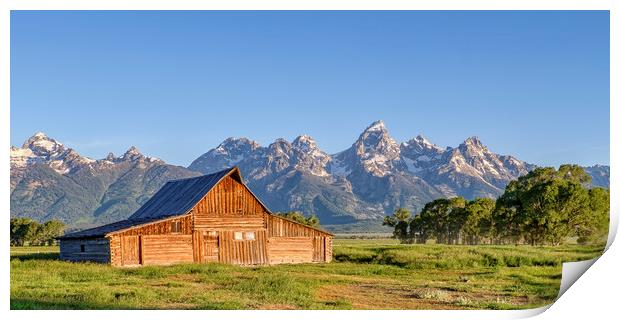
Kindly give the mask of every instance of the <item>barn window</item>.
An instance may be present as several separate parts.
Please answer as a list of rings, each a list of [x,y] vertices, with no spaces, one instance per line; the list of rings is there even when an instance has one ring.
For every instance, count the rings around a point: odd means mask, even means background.
[[[80,246],[80,252],[85,252],[85,245],[83,244],[81,245]]]
[[[171,224],[171,232],[174,233],[180,233],[181,231],[180,221],[173,221]]]
[[[245,232],[245,240],[255,240],[255,236],[254,232],[250,231],[251,232]]]
[[[234,240],[243,240],[243,232],[234,232]]]

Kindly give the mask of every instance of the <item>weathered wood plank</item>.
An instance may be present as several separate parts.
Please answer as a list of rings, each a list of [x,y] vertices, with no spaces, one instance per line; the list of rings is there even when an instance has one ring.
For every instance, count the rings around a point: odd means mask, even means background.
[[[293,263],[304,263],[313,261],[313,238],[309,237],[274,237],[268,239],[268,248],[269,262],[270,264]]]
[[[100,238],[98,239],[66,239],[60,240],[60,259],[77,262],[89,261],[103,263],[110,263],[110,244],[108,239],[104,238]],[[82,253],[82,247],[84,250]]]
[[[144,251],[142,265],[162,265],[183,262],[193,262],[194,260],[192,241],[192,235],[144,235],[142,239]]]

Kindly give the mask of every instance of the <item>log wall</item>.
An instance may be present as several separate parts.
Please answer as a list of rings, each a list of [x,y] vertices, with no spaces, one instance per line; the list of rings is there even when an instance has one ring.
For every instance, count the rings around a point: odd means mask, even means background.
[[[133,246],[133,241],[138,241],[128,239],[138,239],[137,236],[154,235],[162,235],[175,234],[190,235],[190,240],[193,228],[192,219],[191,214],[183,216],[170,218],[155,222],[137,226],[108,235],[110,246],[110,261],[113,266],[124,266],[135,265],[134,260],[131,259],[131,256],[134,251]],[[179,221],[179,233],[172,233],[172,224]]]
[[[308,263],[313,261],[313,238],[309,237],[274,237],[268,239],[268,246],[269,262],[270,264],[293,263]]]
[[[331,262],[333,258],[333,237],[329,236],[328,236],[326,237],[325,238],[325,262]]]
[[[301,237],[311,239],[311,257],[310,262],[330,262],[332,259],[332,236],[326,232],[296,223],[274,215],[266,215],[267,229],[270,240],[283,237],[288,238]],[[278,255],[284,249],[276,249],[278,243],[277,241],[272,244],[270,242],[270,248],[274,247]],[[274,258],[273,261],[278,261],[279,258]],[[280,264],[284,262],[276,262]],[[297,254],[293,252],[292,254]]]
[[[193,248],[194,262],[202,263],[211,262],[219,262],[219,232],[215,231],[194,231],[192,239],[193,243]]]
[[[64,239],[60,240],[60,259],[77,262],[88,261],[103,263],[110,263],[110,247],[108,239],[104,238],[99,238],[97,239]],[[80,252],[83,245],[84,247],[84,252]]]
[[[142,265],[164,265],[183,262],[193,262],[192,235],[146,235],[141,237],[141,245],[140,249],[141,253],[141,259]]]
[[[268,264],[266,230],[254,230],[255,240],[234,240],[234,231],[227,230],[219,231],[219,262],[226,263],[244,265],[251,265]]]

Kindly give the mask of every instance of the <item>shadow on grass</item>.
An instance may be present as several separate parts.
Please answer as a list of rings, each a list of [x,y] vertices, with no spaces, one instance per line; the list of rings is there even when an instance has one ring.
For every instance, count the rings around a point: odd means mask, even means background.
[[[20,254],[12,255],[11,257],[12,261],[13,259],[21,261],[38,260],[59,260],[59,253],[55,252],[49,252],[45,253],[32,253]]]
[[[84,302],[75,303],[59,301],[51,301],[28,299],[10,299],[10,310],[47,310],[51,309],[60,310],[64,310],[87,309],[87,310],[96,309],[119,309],[118,306],[114,307],[109,305],[95,304]]]
[[[186,310],[228,310],[243,309],[241,306],[234,303],[225,302],[221,303],[209,303],[199,306],[175,308],[136,308],[138,307],[123,304],[111,303],[96,303],[81,301],[70,302],[59,300],[42,300],[19,298],[12,298],[10,301],[10,309],[13,310],[171,310],[175,309]]]

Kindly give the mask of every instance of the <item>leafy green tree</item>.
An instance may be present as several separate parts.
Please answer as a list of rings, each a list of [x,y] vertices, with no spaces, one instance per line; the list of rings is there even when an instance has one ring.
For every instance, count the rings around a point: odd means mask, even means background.
[[[51,220],[41,224],[29,218],[14,218],[10,220],[10,243],[15,246],[32,245],[50,245],[54,243],[56,237],[63,235],[65,226],[60,220]]]
[[[468,218],[465,209],[467,202],[464,198],[460,197],[450,198],[450,211],[448,215],[449,228],[447,238],[448,244],[457,244],[462,243],[463,233],[463,229]]]
[[[588,192],[584,185],[590,183],[590,177],[581,167],[574,165],[563,165],[557,170],[550,168],[537,168],[515,181],[509,183],[503,195],[497,200],[496,207],[493,213],[494,229],[497,236],[502,239],[517,242],[522,239],[533,245],[548,243],[555,245],[560,244],[567,236],[574,235],[579,225],[583,225],[589,214],[589,203]]]
[[[37,235],[39,227],[39,223],[31,219],[27,218],[14,218],[10,220],[10,241],[11,245],[22,246],[27,243],[31,243],[37,240]]]
[[[399,208],[395,210],[393,215],[384,217],[383,225],[389,226],[394,228],[393,234],[395,238],[400,240],[402,242],[409,242],[410,237],[408,233],[409,225],[409,220],[411,216],[411,212],[405,208]]]
[[[419,214],[410,219],[409,228],[409,237],[411,242],[416,243],[422,244],[426,243],[429,237],[429,234],[426,229],[422,219]]]
[[[468,244],[478,244],[484,238],[488,238],[490,235],[492,223],[492,213],[495,206],[495,202],[493,199],[485,198],[479,198],[468,202],[463,210],[466,219],[463,228],[463,233],[465,237],[465,242]]]
[[[58,220],[50,220],[40,225],[38,232],[38,236],[39,244],[51,245],[55,242],[55,238],[64,235],[65,224]]]
[[[593,188],[588,191],[589,199],[590,214],[588,218],[580,222],[577,229],[578,243],[590,243],[596,241],[605,241],[608,233],[609,227],[610,201],[610,193],[608,189],[600,188]]]
[[[311,215],[306,217],[303,213],[296,211],[292,211],[288,212],[280,212],[275,214],[277,215],[299,223],[313,227],[319,227],[320,225],[320,221],[318,217],[317,216],[313,214]]]
[[[437,243],[456,243],[460,237],[460,233],[465,220],[463,216],[462,210],[465,206],[466,200],[460,197],[448,199],[437,199],[426,204],[420,213],[421,227],[424,230],[427,237],[436,239]]]

